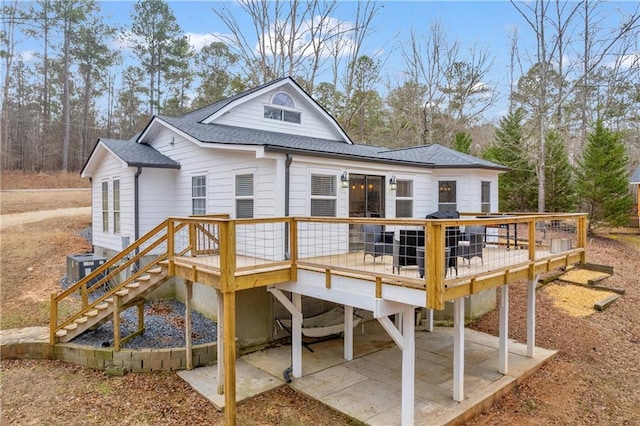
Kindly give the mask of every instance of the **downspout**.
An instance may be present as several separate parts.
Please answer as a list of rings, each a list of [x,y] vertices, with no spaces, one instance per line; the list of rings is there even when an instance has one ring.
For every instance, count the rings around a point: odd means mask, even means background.
[[[139,238],[139,177],[142,172],[142,167],[138,165],[137,171],[134,178],[134,241],[137,241]]]
[[[293,160],[293,156],[290,152],[286,154],[285,169],[285,184],[284,188],[285,198],[284,213],[285,217],[289,217],[290,213],[289,211],[290,205],[290,167]],[[290,259],[291,257],[289,246],[289,224],[285,228],[285,238],[284,242],[285,254],[285,259]]]

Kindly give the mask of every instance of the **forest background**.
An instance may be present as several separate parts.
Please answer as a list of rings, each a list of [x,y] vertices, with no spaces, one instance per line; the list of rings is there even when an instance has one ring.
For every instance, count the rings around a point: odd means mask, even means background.
[[[398,148],[437,143],[499,162],[513,169],[500,180],[500,211],[568,211],[586,207],[593,217],[616,221],[606,210],[629,211],[628,175],[640,162],[640,4],[632,2],[574,1],[480,2],[456,4],[463,15],[471,7],[512,8],[519,20],[499,42],[485,46],[451,37],[449,27],[434,19],[387,40],[382,48],[369,42],[401,2],[263,1],[210,2],[211,37],[197,39],[183,29],[172,9],[181,3],[152,0],[118,3],[119,9],[128,8],[130,18],[125,25],[115,25],[102,9],[108,4],[92,0],[34,1],[3,0],[0,36],[0,58],[2,62],[1,163],[2,170],[79,170],[99,138],[130,139],[155,115],[179,115],[279,77],[291,76],[335,118],[354,142]],[[507,66],[497,70],[496,55],[506,59]],[[443,3],[427,2],[435,16]],[[605,207],[606,200],[613,192],[616,203]],[[593,194],[605,181],[607,193]],[[37,50],[24,50],[36,42]]]

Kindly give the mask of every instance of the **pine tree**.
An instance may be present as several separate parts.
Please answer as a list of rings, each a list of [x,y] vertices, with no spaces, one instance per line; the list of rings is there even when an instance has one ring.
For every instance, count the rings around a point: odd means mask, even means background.
[[[484,158],[512,169],[499,177],[499,211],[531,211],[536,209],[537,195],[537,182],[534,165],[528,159],[522,123],[523,115],[522,110],[516,110],[501,119],[499,127],[496,131],[494,139],[483,155]]]
[[[462,153],[471,154],[471,150],[472,140],[471,136],[466,132],[460,131],[455,134],[453,141],[453,149]]]
[[[567,152],[563,141],[558,133],[552,131],[547,134],[545,152],[545,172],[546,176],[545,183],[545,197],[546,211],[551,212],[565,212],[574,211],[577,201],[575,190],[575,183],[573,177],[573,169],[570,164]]]
[[[589,230],[601,223],[616,226],[625,224],[628,219],[632,203],[628,188],[628,160],[624,144],[619,133],[610,131],[603,126],[602,122],[598,120],[594,132],[589,135],[582,160],[578,163],[577,180],[577,192],[589,215]]]

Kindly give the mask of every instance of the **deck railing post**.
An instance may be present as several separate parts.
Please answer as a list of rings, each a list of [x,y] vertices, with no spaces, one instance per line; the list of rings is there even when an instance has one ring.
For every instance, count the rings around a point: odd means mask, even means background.
[[[168,258],[172,258],[174,255],[174,220],[170,218],[167,223],[167,252]]]
[[[587,215],[581,215],[578,219],[578,227],[577,244],[579,248],[586,249],[587,233]],[[586,251],[582,251],[580,262],[582,263],[586,263]]]
[[[198,242],[197,235],[196,224],[191,222],[188,226],[189,228],[189,245],[191,248],[191,256],[195,258],[198,252]]]
[[[56,294],[52,292],[51,296],[50,311],[50,343],[51,345],[55,344],[55,333],[57,326],[58,319],[57,318],[57,313],[58,309],[57,305]]]
[[[298,221],[293,218],[289,218],[289,225],[290,233],[289,231],[290,247],[291,275],[293,281],[297,281],[297,272],[298,250]]]
[[[425,257],[425,271],[427,294],[426,306],[430,309],[440,310],[444,309],[444,296],[445,248],[444,250],[445,236],[444,227],[440,224],[429,221],[425,227],[425,253],[428,253]]]

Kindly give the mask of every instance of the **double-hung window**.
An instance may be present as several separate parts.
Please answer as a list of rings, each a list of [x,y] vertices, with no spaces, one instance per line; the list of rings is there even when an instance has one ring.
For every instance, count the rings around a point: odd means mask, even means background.
[[[120,233],[120,220],[121,216],[120,207],[120,180],[114,180],[112,189],[113,209],[113,231],[116,235]]]
[[[192,215],[206,215],[206,175],[200,175],[198,176],[192,176]]]
[[[336,185],[337,179],[335,175],[311,174],[311,191],[310,198],[311,202],[310,209],[311,216],[336,217],[337,193],[337,187]]]
[[[482,181],[481,184],[481,212],[485,213],[489,213],[490,211],[490,182],[488,181]]]
[[[439,186],[439,192],[438,211],[457,211],[456,181],[439,181],[438,188]]]
[[[236,210],[236,218],[254,218],[254,174],[250,173],[251,174],[242,174],[236,175],[235,184]]]
[[[102,211],[102,226],[103,232],[109,232],[109,185],[108,181],[102,181],[102,189],[101,193],[102,193],[101,199]]]
[[[413,180],[397,180],[396,199],[396,217],[413,217]]]

